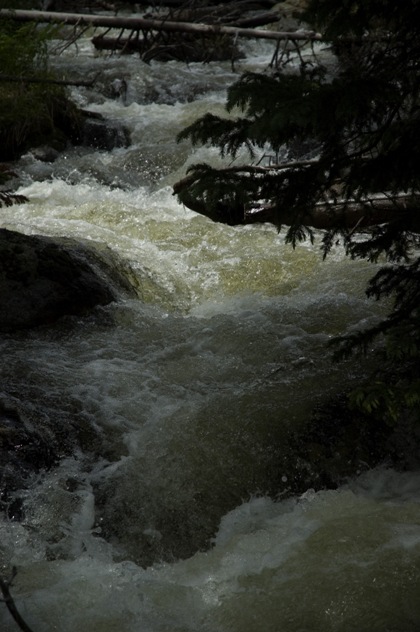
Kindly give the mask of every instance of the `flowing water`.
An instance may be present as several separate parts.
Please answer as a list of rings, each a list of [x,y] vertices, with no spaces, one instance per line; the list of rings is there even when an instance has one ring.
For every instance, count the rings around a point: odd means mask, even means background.
[[[118,256],[139,297],[124,298],[89,317],[65,319],[53,327],[2,338],[2,382],[14,396],[36,402],[35,413],[78,422],[82,438],[74,455],[64,457],[56,467],[35,477],[24,493],[24,517],[20,521],[4,516],[0,525],[0,551],[4,578],[14,564],[18,570],[12,592],[20,612],[35,632],[255,632],[407,632],[420,627],[420,475],[383,468],[359,473],[334,490],[315,491],[318,472],[306,472],[307,488],[290,495],[299,465],[299,445],[291,451],[290,434],[305,427],[312,409],[357,381],[365,369],[357,360],[333,365],[326,343],[335,335],[376,320],[381,307],[365,299],[364,287],[373,270],[367,263],[347,261],[339,248],[324,262],[317,245],[303,244],[293,251],[272,226],[226,227],[194,214],[177,203],[170,187],[194,161],[221,161],[215,150],[174,143],[175,133],[204,112],[222,113],[226,87],[238,76],[229,64],[145,64],[134,58],[94,56],[87,41],[57,59],[56,64],[76,77],[98,76],[95,89],[73,89],[75,102],[128,128],[132,145],[108,151],[72,148],[48,165],[27,154],[19,163],[20,191],[31,202],[2,210],[2,226],[30,234],[63,235],[108,245]],[[270,47],[248,46],[248,57],[236,70],[264,66]],[[5,606],[0,604],[0,630],[10,632],[17,628]],[[116,98],[111,86],[123,78],[127,83],[127,93]]]

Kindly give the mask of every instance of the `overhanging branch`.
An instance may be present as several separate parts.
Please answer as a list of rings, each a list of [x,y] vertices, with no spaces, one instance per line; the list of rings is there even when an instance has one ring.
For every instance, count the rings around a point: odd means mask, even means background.
[[[235,225],[258,223],[271,223],[277,225],[294,225],[297,221],[303,225],[316,229],[327,230],[339,228],[353,232],[377,225],[391,222],[400,217],[407,216],[407,230],[420,233],[420,192],[406,194],[390,195],[386,192],[357,199],[336,197],[318,202],[305,211],[278,207],[274,202],[263,202],[241,209],[213,209],[208,206],[203,198],[197,198],[190,194],[189,189],[203,176],[202,172],[192,172],[173,185],[173,191],[184,205],[192,210],[208,217],[214,221]],[[222,174],[240,174],[259,175],[277,171],[299,169],[318,164],[318,160],[303,160],[265,167],[249,165],[237,167],[228,167],[217,171]],[[413,208],[418,208],[419,212],[413,214]]]
[[[317,164],[319,161],[315,159],[309,160],[292,161],[285,163],[269,165],[270,166],[252,165],[246,165],[228,167],[218,170],[223,173],[237,173],[260,174],[266,174],[270,172],[284,170],[296,169]],[[173,186],[174,194],[178,194],[187,187],[191,185],[201,177],[202,174],[190,173],[182,179],[176,182]]]
[[[13,567],[11,576],[10,580],[6,581],[0,577],[0,589],[2,593],[4,602],[14,620],[22,632],[33,632],[33,631],[24,620],[20,614],[16,606],[13,598],[10,593],[10,587],[17,573],[16,567]]]

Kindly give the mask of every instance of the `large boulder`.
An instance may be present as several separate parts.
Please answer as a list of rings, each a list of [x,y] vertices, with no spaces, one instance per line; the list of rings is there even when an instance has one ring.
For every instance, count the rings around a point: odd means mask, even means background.
[[[119,147],[127,148],[130,144],[130,135],[128,130],[122,125],[116,122],[108,121],[100,115],[83,111],[84,116],[84,120],[79,137],[74,140],[75,144],[89,147],[97,149],[110,151]]]
[[[98,305],[105,305],[117,299],[122,291],[134,294],[134,290],[122,273],[118,272],[116,260],[109,249],[97,250],[92,246],[67,239],[58,240],[42,236],[30,236],[0,228],[0,332],[9,332],[52,323],[61,317],[67,315],[82,315]]]
[[[122,271],[124,265],[112,251],[105,246],[67,239],[55,239],[43,236],[30,236],[0,228],[0,332],[13,336],[14,332],[40,326],[47,326],[67,315],[83,315],[97,306],[104,305],[128,295],[135,295],[135,290]],[[47,470],[78,448],[91,453],[101,449],[96,430],[92,424],[89,416],[65,390],[57,395],[25,378],[22,385],[17,374],[12,379],[2,378],[0,397],[0,510],[5,510],[10,519],[19,520],[23,515],[22,498],[18,491],[24,488],[34,473]]]

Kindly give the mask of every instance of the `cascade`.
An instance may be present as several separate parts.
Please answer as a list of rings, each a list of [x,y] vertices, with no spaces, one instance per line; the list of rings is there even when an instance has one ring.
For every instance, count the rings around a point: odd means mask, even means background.
[[[30,152],[17,164],[21,185],[18,192],[29,198],[29,203],[2,209],[2,226],[25,233],[72,237],[106,245],[117,253],[124,271],[136,290],[137,298],[123,298],[87,316],[68,317],[52,326],[2,338],[2,391],[11,406],[24,402],[26,415],[32,425],[49,416],[65,435],[76,425],[78,441],[73,454],[63,456],[55,466],[33,476],[25,490],[15,492],[22,505],[19,519],[14,519],[13,506],[0,520],[0,564],[5,574],[17,567],[12,592],[19,610],[34,632],[112,632],[278,632],[415,631],[420,623],[420,475],[381,467],[349,474],[336,489],[323,489],[322,459],[317,470],[307,455],[321,446],[302,442],[310,413],[356,382],[367,370],[366,362],[332,363],[326,342],[335,335],[375,321],[383,308],[367,300],[363,289],[372,272],[371,264],[347,260],[339,248],[324,262],[317,244],[302,243],[294,252],[272,226],[229,227],[215,224],[177,204],[171,186],[194,161],[221,161],[215,150],[174,143],[177,132],[206,111],[222,113],[226,88],[245,68],[262,68],[271,54],[270,43],[246,43],[247,54],[234,71],[228,63],[196,64],[141,62],[135,57],[95,55],[90,42],[84,39],[53,62],[76,78],[99,75],[94,87],[72,87],[74,101],[128,130],[131,144],[110,150],[70,147],[49,164]],[[17,629],[4,605],[0,604],[0,629],[5,632]],[[122,81],[127,85],[122,94],[112,89]],[[344,421],[338,416],[331,425],[340,428]]]

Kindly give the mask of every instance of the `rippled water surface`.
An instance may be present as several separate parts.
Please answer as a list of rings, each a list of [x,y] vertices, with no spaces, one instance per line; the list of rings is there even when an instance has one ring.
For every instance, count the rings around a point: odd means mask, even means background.
[[[2,339],[2,379],[8,390],[37,403],[37,410],[79,423],[81,439],[78,451],[35,479],[24,493],[24,519],[20,522],[4,518],[0,525],[0,547],[3,569],[18,568],[13,593],[20,611],[34,631],[157,632],[408,632],[420,626],[420,475],[381,469],[358,474],[336,490],[315,491],[310,483],[299,495],[289,495],[300,452],[290,453],[290,433],[304,427],[314,407],[356,382],[365,369],[355,361],[333,365],[326,344],[334,335],[376,320],[380,307],[366,300],[363,287],[373,270],[365,263],[347,261],[339,249],[323,262],[318,245],[302,244],[294,252],[272,226],[229,227],[215,224],[177,204],[171,186],[192,163],[205,159],[220,164],[215,150],[174,143],[177,131],[206,111],[222,112],[226,86],[237,77],[228,64],[145,64],[132,57],[93,57],[88,42],[55,62],[74,76],[100,73],[96,90],[74,89],[73,98],[80,104],[129,129],[132,145],[108,151],[69,148],[53,164],[42,163],[29,153],[17,165],[28,204],[2,209],[2,226],[31,234],[64,235],[107,245],[117,254],[139,297],[121,300],[84,319],[68,319],[53,327]],[[265,64],[270,49],[248,46],[248,57],[237,70]],[[111,82],[123,76],[129,86],[125,100],[110,97]],[[0,604],[0,629],[12,632],[16,627],[5,607]]]

